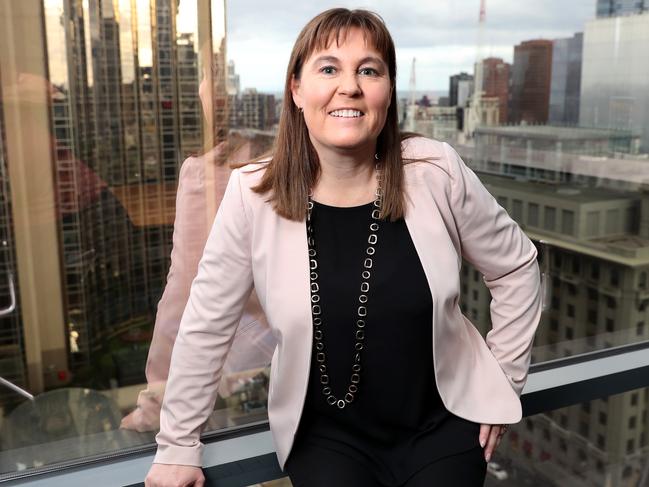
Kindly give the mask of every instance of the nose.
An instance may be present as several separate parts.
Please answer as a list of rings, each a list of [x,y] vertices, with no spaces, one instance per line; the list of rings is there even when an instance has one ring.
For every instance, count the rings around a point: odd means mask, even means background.
[[[339,93],[344,94],[350,96],[355,96],[361,93],[361,89],[358,80],[356,72],[351,72],[340,77]]]

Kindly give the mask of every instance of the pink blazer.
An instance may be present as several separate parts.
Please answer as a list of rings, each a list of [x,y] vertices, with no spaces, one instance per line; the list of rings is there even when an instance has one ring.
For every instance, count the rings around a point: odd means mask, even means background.
[[[535,246],[448,144],[419,137],[403,142],[404,157],[438,157],[436,161],[412,163],[404,167],[407,206],[405,220],[426,275],[433,299],[433,363],[435,376],[442,402],[453,413],[474,422],[492,424],[517,423],[522,417],[520,395],[527,378],[533,340],[541,312],[540,277]],[[263,197],[250,190],[261,178],[262,171],[253,171],[258,165],[252,164],[233,171],[194,279],[171,359],[171,368],[162,409],[154,463],[201,465],[200,432],[213,407],[222,367],[253,284],[278,345],[272,357],[268,411],[270,427],[281,469],[289,455],[301,415],[307,389],[312,347],[312,324],[310,306],[309,269],[305,223],[288,220],[277,215]],[[480,270],[492,296],[491,307],[492,328],[484,340],[473,324],[462,314],[458,303],[460,294],[460,272],[462,256]],[[386,360],[402,360],[406,357],[386,357]]]

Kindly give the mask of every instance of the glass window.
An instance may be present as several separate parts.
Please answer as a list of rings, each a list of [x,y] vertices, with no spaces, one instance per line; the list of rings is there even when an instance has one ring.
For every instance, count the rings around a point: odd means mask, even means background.
[[[531,226],[539,227],[539,208],[538,204],[534,203],[529,203],[528,206],[528,221],[527,223]]]
[[[517,199],[513,199],[512,217],[515,220],[519,223],[523,223],[523,204],[522,200]]]
[[[273,148],[285,107],[294,108],[283,92],[291,41],[314,14],[338,4],[329,1],[290,9],[280,2],[227,2],[223,0],[36,0],[0,3],[0,312],[0,364],[0,377],[35,395],[33,402],[15,389],[0,387],[0,475],[109,454],[154,442],[174,337],[209,232],[234,163],[249,161]],[[646,229],[649,209],[641,184],[649,155],[649,63],[646,53],[649,12],[637,2],[567,2],[543,7],[541,24],[537,7],[520,9],[510,0],[491,4],[483,26],[484,44],[477,50],[471,31],[479,28],[473,8],[452,9],[452,2],[410,2],[406,10],[370,2],[385,19],[397,42],[397,76],[392,120],[400,129],[450,144],[535,244],[549,248],[541,267],[551,285],[534,346],[533,360],[552,360],[647,339],[649,239]],[[617,432],[644,422],[645,391],[629,397],[636,416],[627,418],[619,405],[593,401],[593,411],[568,407],[553,419],[531,419],[508,454],[536,459],[540,469],[551,460],[563,475],[576,468],[585,485],[596,485],[612,471],[639,478],[637,464],[614,469],[609,458],[645,446],[638,438],[606,434],[589,415],[614,421]],[[242,324],[226,362],[215,406],[206,426],[207,432],[266,420],[271,359],[277,344],[254,293],[245,309],[257,326]],[[461,306],[484,337],[493,327],[483,270],[467,264],[462,267]],[[524,432],[542,422],[542,437],[559,446],[566,471],[549,446],[541,449],[536,438]],[[562,437],[552,422],[578,430]],[[438,21],[434,42],[427,36],[433,16]],[[585,452],[586,465],[567,465]],[[493,54],[475,62],[479,51]]]
[[[544,216],[544,229],[552,231],[555,231],[556,219],[556,208],[552,207],[546,206]]]

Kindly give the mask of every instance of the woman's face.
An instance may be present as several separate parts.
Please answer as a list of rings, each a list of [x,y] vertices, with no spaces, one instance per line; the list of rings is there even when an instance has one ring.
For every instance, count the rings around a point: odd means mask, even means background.
[[[294,78],[291,83],[293,99],[297,106],[303,108],[303,114],[312,142],[317,150],[355,150],[365,148],[374,152],[377,138],[384,126],[391,97],[392,88],[389,77],[388,67],[379,52],[365,42],[362,31],[353,27],[347,34],[345,41],[338,46],[332,41],[327,49],[313,52],[303,65],[300,80]]]

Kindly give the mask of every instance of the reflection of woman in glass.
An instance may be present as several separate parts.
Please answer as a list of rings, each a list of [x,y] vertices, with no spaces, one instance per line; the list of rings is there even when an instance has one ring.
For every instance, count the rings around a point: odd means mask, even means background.
[[[136,409],[122,419],[121,428],[143,431],[158,430],[160,409],[169,370],[171,354],[181,317],[189,296],[191,283],[196,274],[214,215],[213,211],[221,202],[231,170],[229,162],[250,160],[260,142],[254,139],[242,140],[232,135],[227,141],[221,143],[203,155],[188,157],[181,166],[177,190],[171,263],[164,291],[158,304],[153,335],[146,364],[147,388],[139,392]],[[223,396],[229,395],[240,380],[252,377],[269,362],[276,342],[269,331],[257,297],[253,291],[245,307],[236,332],[232,348],[223,367],[224,380],[220,382],[219,391]],[[199,95],[208,127],[213,126],[212,113],[212,99],[208,84],[209,77],[205,73],[199,88]]]
[[[540,316],[540,282],[535,247],[448,144],[400,133],[397,125],[395,48],[379,16],[363,10],[332,9],[313,18],[300,33],[289,61],[280,126],[272,159],[242,166],[232,174],[203,255],[181,323],[162,411],[157,454],[145,485],[171,485],[162,479],[177,479],[176,485],[202,484],[200,431],[211,409],[220,372],[242,308],[253,283],[278,343],[272,362],[268,415],[279,463],[297,486],[378,486],[483,485],[487,461],[508,424],[520,421],[522,413],[519,397],[527,377],[532,341]],[[493,297],[491,305],[492,327],[485,340],[459,309],[459,273],[462,256],[480,271]]]

